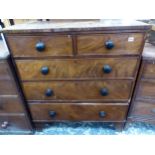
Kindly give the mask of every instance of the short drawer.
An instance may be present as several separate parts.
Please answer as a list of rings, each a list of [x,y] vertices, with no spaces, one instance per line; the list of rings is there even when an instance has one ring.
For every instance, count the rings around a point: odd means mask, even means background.
[[[155,61],[144,61],[144,66],[142,74],[142,78],[155,79]]]
[[[44,35],[40,35],[40,36],[36,34],[36,37],[35,35],[31,36],[11,36],[7,36],[8,43],[12,52],[14,57],[36,57],[53,56],[71,56],[72,54],[72,40],[70,35],[50,35],[48,36]]]
[[[0,97],[0,114],[3,113],[21,113],[25,111],[23,111],[23,107],[22,103],[23,104],[21,100],[22,99],[20,99],[17,97]]]
[[[17,115],[0,115],[0,133],[2,132],[17,134],[15,133],[19,134],[17,133],[27,132],[31,133],[32,132],[32,128],[31,128],[25,115],[23,114],[19,114]]]
[[[24,82],[23,85],[23,89],[27,100],[78,100],[88,100],[86,101],[96,100],[100,101],[105,100],[120,100],[124,101],[129,100],[132,85],[132,81],[128,80],[99,80],[97,81],[60,81],[40,82]]]
[[[126,115],[128,107],[128,105],[126,104],[113,104],[107,103],[109,104],[99,103],[90,104],[86,103],[75,103],[77,104],[71,103],[31,103],[33,104],[29,104],[32,115],[33,121],[57,121],[61,120],[80,121],[123,121],[126,119]]]
[[[153,102],[152,100],[151,102],[146,100],[147,101],[135,101],[131,104],[133,104],[133,106],[130,116],[131,117],[137,116],[138,118],[138,116],[142,118],[142,117],[146,118],[144,117],[154,117],[155,119],[155,101]]]
[[[17,89],[15,84],[14,81],[10,80],[0,80],[0,96],[3,95],[17,95]]]
[[[19,73],[22,80],[50,80],[57,79],[55,80],[62,79],[74,79],[79,78],[77,79],[98,78],[134,78],[135,76],[136,71],[138,63],[138,58],[133,57],[133,58],[128,57],[130,58],[111,58],[91,59],[62,59],[64,60],[59,59],[49,60],[51,59],[45,60],[16,60],[17,68]]]
[[[155,99],[155,80],[143,80],[139,83],[139,87],[137,91],[136,99],[144,99],[142,98],[147,99]]]
[[[83,35],[79,35],[77,38],[77,42],[78,54],[81,55],[129,55],[131,54],[136,55],[140,54],[141,50],[141,47],[143,43],[143,39],[144,37],[142,33],[122,33],[118,34],[97,34]]]

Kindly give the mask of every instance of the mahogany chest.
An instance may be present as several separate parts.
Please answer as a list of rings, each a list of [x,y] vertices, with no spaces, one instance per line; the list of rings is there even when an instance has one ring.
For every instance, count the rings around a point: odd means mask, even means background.
[[[3,33],[4,33],[20,82],[27,103],[34,123],[36,127],[40,125],[57,121],[91,121],[112,122],[118,128],[122,128],[126,120],[127,114],[135,83],[145,40],[146,32],[150,29],[149,25],[136,21],[132,22],[120,20],[94,20],[96,21],[52,22],[36,22],[27,24],[23,24],[4,29]]]

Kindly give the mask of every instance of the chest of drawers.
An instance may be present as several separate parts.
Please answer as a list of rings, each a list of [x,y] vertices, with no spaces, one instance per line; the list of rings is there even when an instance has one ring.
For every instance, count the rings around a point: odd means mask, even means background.
[[[13,59],[25,97],[31,113],[33,121],[36,125],[48,123],[55,121],[92,121],[111,122],[115,124],[117,129],[123,127],[126,117],[135,83],[140,62],[141,55],[143,48],[146,33],[150,26],[143,23],[137,22],[126,23],[125,21],[117,20],[97,20],[95,21],[79,22],[79,21],[59,23],[55,22],[39,22],[16,26],[8,28],[3,31]]]
[[[154,46],[150,45],[151,44],[146,44],[143,54],[142,64],[141,64],[139,76],[137,82],[135,92],[132,101],[131,107],[129,112],[128,121],[129,122],[143,122],[153,124],[155,124],[155,57]]]
[[[31,134],[33,131],[30,121],[26,106],[25,107],[24,101],[20,92],[21,92],[20,88],[17,86],[17,82],[14,74],[12,70],[12,66],[11,59],[10,59],[8,51],[5,48],[4,44],[1,39],[0,42],[0,134]]]

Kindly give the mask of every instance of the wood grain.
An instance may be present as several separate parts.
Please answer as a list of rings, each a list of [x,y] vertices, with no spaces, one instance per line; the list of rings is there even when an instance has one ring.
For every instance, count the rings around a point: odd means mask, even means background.
[[[141,47],[143,43],[143,37],[144,37],[143,33],[127,33],[125,34],[109,34],[103,35],[105,34],[91,35],[80,35],[77,37],[77,41],[78,53],[80,55],[128,55],[130,54],[137,55],[141,53]],[[112,50],[111,48],[110,50],[105,48],[105,42],[108,40],[112,40],[115,46]],[[131,37],[134,38],[134,41],[129,41],[127,40]]]
[[[136,98],[137,100],[142,99],[155,99],[155,80],[142,80],[139,84],[139,89],[138,87]]]
[[[53,56],[71,56],[72,54],[72,40],[70,35],[66,35],[43,36],[26,36],[22,35],[24,36],[7,36],[7,40],[11,50],[14,57],[36,57]],[[44,51],[40,52],[38,52],[35,48],[37,42],[38,42],[40,41],[44,42],[45,46],[46,46]]]
[[[22,113],[23,112],[23,108],[22,104],[23,104],[21,99],[17,97],[12,98],[14,97],[1,97],[0,100],[0,113]]]
[[[134,105],[132,113],[133,114],[129,117],[142,117],[140,118],[145,117],[151,117],[149,118],[154,117],[155,119],[155,101],[151,101],[145,100],[146,101],[142,100],[144,101],[133,101],[136,103],[133,103]]]
[[[96,100],[100,101],[111,100],[124,100],[128,101],[130,97],[130,93],[132,85],[132,81],[126,80],[104,80],[100,80],[96,81],[53,81],[49,82],[43,81],[45,82],[25,82],[21,85],[23,85],[23,89],[27,100],[63,100],[61,101],[68,100],[77,100],[84,101],[82,100],[91,101]],[[100,95],[100,89],[102,88],[107,88],[109,92],[109,95],[105,96]],[[48,88],[52,89],[54,91],[54,95],[49,97],[46,96],[45,93]]]
[[[51,122],[49,121],[63,120],[67,120],[80,121],[84,120],[95,121],[124,121],[126,118],[126,114],[128,107],[128,105],[126,104],[107,104],[99,103],[101,104],[96,103],[92,104],[84,103],[80,104],[78,103],[74,104],[70,103],[46,103],[38,104],[40,103],[36,103],[34,104],[29,104],[33,119],[33,121],[46,121]],[[52,118],[50,117],[49,112],[51,111],[55,111],[56,113],[56,117]],[[106,114],[106,116],[102,118],[102,117],[98,116],[100,111],[104,111]]]
[[[17,95],[17,89],[14,82],[13,81],[1,80],[0,81],[0,96],[3,95]]]
[[[0,60],[0,80],[12,80],[12,76],[11,76],[9,67],[7,63],[7,60]]]
[[[138,58],[132,57],[134,58],[114,58],[88,59],[62,59],[64,60],[59,59],[35,60],[16,60],[17,69],[21,78],[21,80],[36,80],[34,81],[41,80],[50,80],[69,79],[86,79],[90,78],[92,79],[105,78],[109,79],[110,78],[116,78],[120,79],[125,78],[134,78],[136,74],[137,65],[138,61]],[[108,73],[104,73],[103,68],[104,65],[108,65],[112,68],[112,72]],[[41,68],[45,66],[49,68],[49,72],[46,76],[41,73]]]
[[[151,79],[155,79],[155,61],[153,60],[151,61],[145,61],[144,66],[143,73],[142,74],[142,78]]]

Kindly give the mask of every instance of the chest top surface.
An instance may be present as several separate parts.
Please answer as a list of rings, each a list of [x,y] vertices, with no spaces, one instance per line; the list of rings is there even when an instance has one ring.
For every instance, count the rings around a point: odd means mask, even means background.
[[[130,20],[109,20],[100,19],[96,20],[60,20],[42,21],[29,22],[24,24],[20,24],[8,27],[3,29],[3,33],[22,33],[41,32],[67,32],[71,31],[75,32],[88,31],[103,31],[122,30],[149,30],[151,26],[148,24],[142,22]]]

